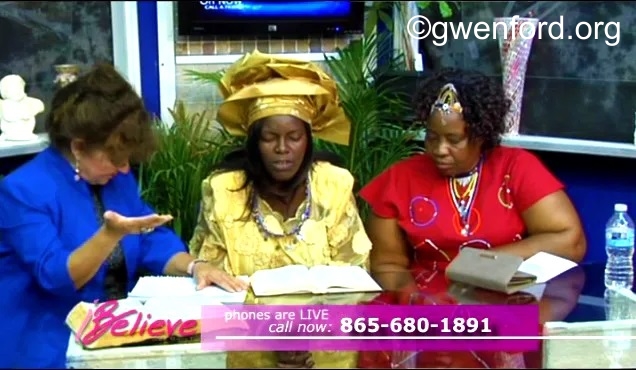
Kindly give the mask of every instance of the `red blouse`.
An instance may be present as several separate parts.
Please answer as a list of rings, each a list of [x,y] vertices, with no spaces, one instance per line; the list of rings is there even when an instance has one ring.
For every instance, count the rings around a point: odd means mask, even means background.
[[[418,290],[427,297],[440,301],[432,304],[456,304],[451,297],[445,294],[449,283],[442,272],[446,266],[458,253],[461,247],[493,248],[519,240],[526,236],[526,229],[521,214],[545,196],[565,188],[542,164],[534,155],[527,151],[515,148],[497,147],[484,157],[476,185],[473,205],[467,217],[468,233],[462,234],[465,224],[461,219],[452,195],[452,180],[440,175],[431,158],[425,154],[417,155],[397,163],[378,176],[362,189],[360,194],[370,205],[375,214],[381,217],[397,219],[414,251],[412,271]],[[435,352],[421,352],[416,358],[417,368],[525,368],[536,362],[534,353],[478,352]],[[358,368],[390,368],[394,353],[390,351],[364,352],[359,353]],[[422,304],[411,302],[411,291],[399,292],[385,292],[368,304]],[[461,194],[466,191],[454,189]]]
[[[526,236],[526,229],[521,214],[544,197],[565,188],[531,152],[519,148],[497,147],[485,156],[477,182],[473,205],[467,218],[468,234],[462,234],[462,223],[451,194],[451,180],[438,172],[431,157],[425,154],[416,155],[395,164],[374,179],[361,190],[360,194],[370,205],[374,213],[381,217],[397,219],[414,249],[414,266],[445,267],[457,254],[461,247],[491,248],[517,241]]]

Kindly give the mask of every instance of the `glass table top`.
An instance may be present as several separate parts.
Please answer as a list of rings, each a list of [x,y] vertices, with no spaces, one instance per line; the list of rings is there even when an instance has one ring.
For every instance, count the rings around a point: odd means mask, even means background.
[[[579,266],[556,277],[544,285],[526,290],[525,296],[534,295],[535,299],[530,298],[525,302],[510,296],[463,287],[450,286],[447,291],[435,295],[430,300],[444,301],[444,297],[450,296],[455,302],[467,304],[538,304],[540,308],[540,320],[543,325],[545,338],[540,353],[526,355],[524,360],[520,362],[519,367],[532,368],[536,367],[553,368],[636,368],[636,295],[633,290],[607,290],[604,285],[604,264],[589,264]],[[393,282],[406,280],[397,273],[375,274],[376,279],[387,291],[383,295],[399,294],[401,287]],[[419,366],[414,361],[403,361],[402,365],[391,362],[393,368],[406,368],[425,367],[421,362]]]

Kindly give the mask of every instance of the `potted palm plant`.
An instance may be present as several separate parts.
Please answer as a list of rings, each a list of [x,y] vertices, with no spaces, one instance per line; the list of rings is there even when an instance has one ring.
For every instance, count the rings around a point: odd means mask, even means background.
[[[171,214],[174,218],[172,225],[175,231],[185,243],[189,241],[196,225],[201,195],[201,183],[209,175],[212,168],[228,153],[241,144],[240,139],[231,135],[221,127],[216,127],[207,117],[206,112],[188,113],[180,100],[170,112],[174,122],[171,126],[159,121],[157,126],[160,149],[148,162],[139,168],[140,187],[143,198],[159,212]]]
[[[403,119],[409,115],[411,98],[400,93],[395,87],[395,79],[388,74],[404,68],[405,64],[403,53],[397,53],[392,56],[387,64],[381,65],[378,60],[379,53],[390,41],[390,34],[371,32],[360,39],[353,41],[346,47],[337,51],[335,56],[324,55],[330,72],[338,84],[343,107],[352,123],[352,127],[348,147],[317,141],[317,147],[337,154],[344,159],[345,165],[354,176],[359,187],[365,184],[394,163],[411,155],[418,151],[418,146],[414,140],[416,133],[411,124],[403,124]],[[359,202],[361,215],[364,219],[368,213],[366,203]]]

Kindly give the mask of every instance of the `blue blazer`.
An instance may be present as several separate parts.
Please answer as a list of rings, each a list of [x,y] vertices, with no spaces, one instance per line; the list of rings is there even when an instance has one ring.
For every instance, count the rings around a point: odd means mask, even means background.
[[[67,267],[69,255],[91,237],[100,226],[89,186],[84,180],[75,181],[73,167],[56,149],[48,148],[0,181],[0,326],[5,336],[0,347],[0,368],[65,368],[70,331],[64,321],[72,307],[81,301],[105,300],[104,284],[106,265],[102,265],[95,277],[79,290],[75,288]],[[185,244],[168,228],[162,227],[149,234],[126,236],[121,243],[125,255],[130,292],[136,282],[137,269],[144,268],[154,274],[162,274],[167,263],[175,254],[187,251]],[[115,211],[125,216],[140,216],[153,213],[152,209],[141,200],[134,175],[120,173],[104,186],[102,196],[105,209]]]

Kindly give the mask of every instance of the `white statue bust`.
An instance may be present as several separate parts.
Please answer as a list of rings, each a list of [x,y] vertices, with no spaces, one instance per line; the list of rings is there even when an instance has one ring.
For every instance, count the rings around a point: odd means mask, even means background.
[[[36,124],[36,115],[44,111],[44,105],[41,100],[27,96],[25,92],[25,81],[18,75],[13,74],[6,76],[0,80],[0,123],[1,139],[11,141],[28,141],[38,138],[33,132]]]

